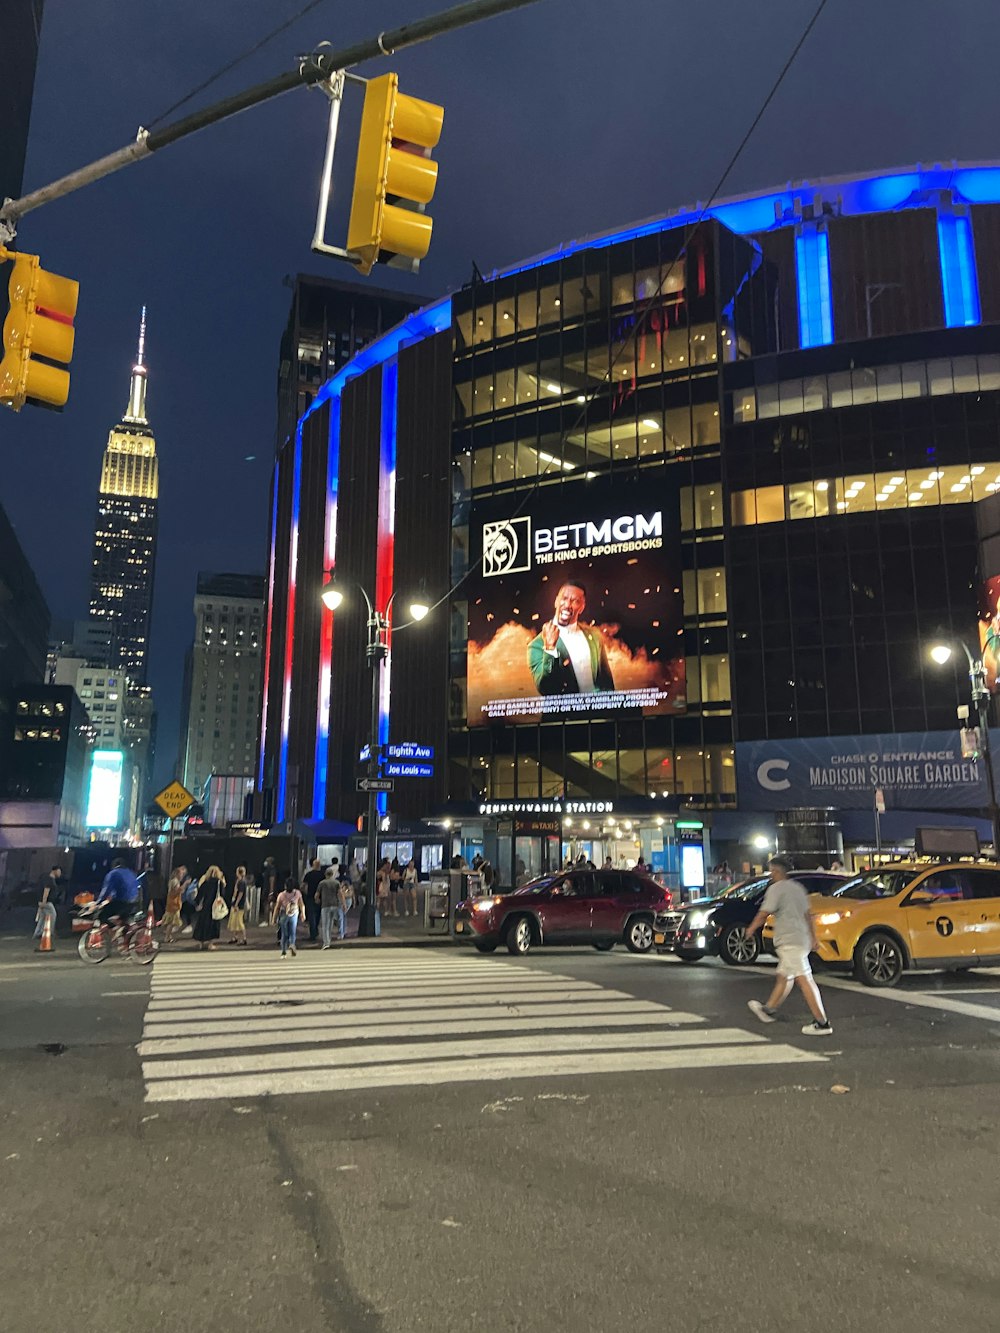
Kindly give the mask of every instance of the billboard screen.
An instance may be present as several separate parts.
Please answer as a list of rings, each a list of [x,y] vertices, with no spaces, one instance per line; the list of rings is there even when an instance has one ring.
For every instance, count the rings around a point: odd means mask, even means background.
[[[799,807],[850,809],[873,809],[877,789],[883,791],[886,809],[968,810],[985,807],[989,799],[984,765],[963,757],[959,731],[923,732],[745,742],[735,744],[739,808],[752,811],[783,810]]]
[[[123,776],[123,752],[116,750],[94,750],[92,754],[87,808],[85,821],[86,827],[103,828],[117,828],[120,824],[120,810]]]
[[[496,496],[474,503],[470,521],[468,680],[468,725],[515,722],[684,712],[686,704],[678,497],[676,486],[659,471],[636,478],[580,480],[537,489],[526,499]]]
[[[1000,675],[1000,576],[993,576],[983,583],[980,588],[980,622],[979,626],[980,644],[986,675],[987,686],[992,692],[996,692],[998,679]]]

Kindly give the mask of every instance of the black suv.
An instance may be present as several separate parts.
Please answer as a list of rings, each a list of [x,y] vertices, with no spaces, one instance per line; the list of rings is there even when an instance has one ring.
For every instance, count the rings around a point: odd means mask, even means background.
[[[762,948],[760,933],[748,938],[747,928],[759,909],[770,881],[767,875],[732,886],[717,898],[678,909],[658,912],[654,919],[654,945],[658,953],[673,953],[683,961],[697,962],[707,955],[717,955],[725,962],[734,966],[752,964],[758,959]],[[830,894],[847,882],[848,876],[822,871],[792,871],[790,877],[801,883],[808,894]]]

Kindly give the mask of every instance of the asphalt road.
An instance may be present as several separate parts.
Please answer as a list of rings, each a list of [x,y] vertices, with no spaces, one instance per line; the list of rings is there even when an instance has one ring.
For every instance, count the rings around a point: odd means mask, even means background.
[[[841,982],[826,991],[835,1036],[813,1043],[798,1031],[805,1015],[793,997],[787,1022],[758,1028],[745,1003],[767,993],[768,972],[563,949],[516,960],[453,948],[354,950],[349,959],[305,950],[279,967],[274,954],[200,955],[182,950],[146,969],[110,960],[96,969],[78,961],[68,940],[53,959],[34,957],[25,938],[0,935],[0,1324],[11,1333],[111,1329],[381,1333],[490,1331],[601,1333],[671,1329],[997,1329],[1000,1304],[1000,1194],[995,1170],[1000,1069],[1000,975],[920,976],[886,998]],[[556,995],[570,1017],[539,1020],[532,1078],[488,1071],[494,1056],[532,1013],[550,1013]],[[420,1082],[453,1021],[476,1054],[471,1081]],[[357,1085],[291,1093],[281,1089],[350,1077]],[[381,1022],[384,1050],[349,1033]],[[401,1021],[424,1024],[419,1037],[393,1037]],[[322,1000],[327,967],[340,998]],[[385,1067],[409,1083],[377,1085]],[[506,1015],[487,1034],[481,1012]]]

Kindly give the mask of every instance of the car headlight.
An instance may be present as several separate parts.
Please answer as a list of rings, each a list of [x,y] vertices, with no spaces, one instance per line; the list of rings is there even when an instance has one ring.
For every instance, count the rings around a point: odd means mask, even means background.
[[[492,898],[478,899],[473,905],[473,910],[482,912],[491,910],[496,904],[496,899]]]
[[[708,910],[700,910],[689,913],[685,923],[689,929],[696,930],[705,928],[709,923],[712,913]]]
[[[834,925],[843,919],[847,918],[851,915],[850,911],[844,911],[842,912],[829,912],[821,914],[817,917],[818,924],[825,925]]]

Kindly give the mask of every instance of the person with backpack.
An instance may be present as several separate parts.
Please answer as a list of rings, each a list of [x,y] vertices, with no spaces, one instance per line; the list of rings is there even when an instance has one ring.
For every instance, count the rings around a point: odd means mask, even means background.
[[[296,955],[296,933],[300,917],[305,917],[305,902],[296,880],[291,876],[286,879],[283,891],[277,897],[271,924],[278,923],[282,958],[286,957],[289,949],[293,957]]]

